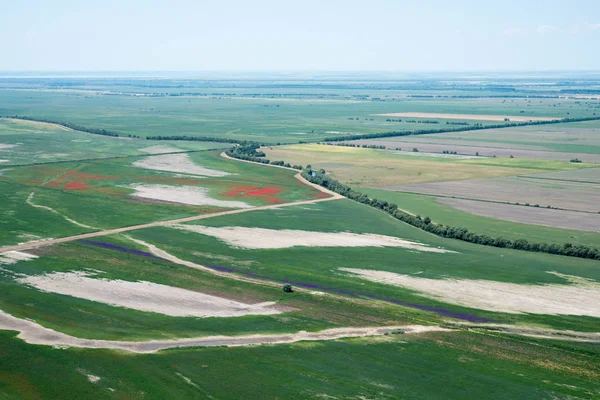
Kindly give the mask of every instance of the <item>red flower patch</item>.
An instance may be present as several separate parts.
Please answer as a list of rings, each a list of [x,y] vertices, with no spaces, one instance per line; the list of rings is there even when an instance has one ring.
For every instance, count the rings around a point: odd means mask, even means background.
[[[280,193],[281,189],[276,187],[265,187],[263,188],[257,189],[249,191],[245,193],[247,196],[260,197],[269,196],[273,196]]]
[[[251,197],[258,197],[264,200],[266,203],[273,204],[281,203],[283,201],[275,195],[279,194],[281,191],[281,189],[277,187],[262,187],[255,185],[234,185],[231,189],[226,192],[222,193],[223,196],[230,197],[238,198]]]
[[[90,189],[86,181],[103,180],[115,180],[119,177],[113,176],[95,175],[77,171],[75,170],[71,170],[66,172],[62,175],[50,182],[45,185],[47,186],[54,187],[63,188],[67,190],[85,190]]]
[[[70,183],[64,187],[67,190],[86,190],[90,188],[86,185],[86,184],[82,182],[77,181],[75,182]]]

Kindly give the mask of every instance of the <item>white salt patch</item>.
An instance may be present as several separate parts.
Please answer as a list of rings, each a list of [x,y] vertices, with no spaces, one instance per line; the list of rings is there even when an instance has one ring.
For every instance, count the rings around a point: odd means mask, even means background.
[[[351,273],[369,281],[404,287],[421,292],[421,296],[427,297],[461,306],[499,312],[514,313],[526,313],[556,315],[572,315],[600,317],[600,283],[595,281],[579,277],[548,272],[566,279],[570,284],[521,284],[484,280],[450,279],[434,279],[417,277],[384,271],[360,269],[340,268],[340,270]]]
[[[27,261],[32,260],[38,258],[38,256],[22,252],[16,251],[7,251],[9,252],[0,253],[0,265],[8,265],[15,264],[21,261]]]
[[[180,317],[192,316],[197,317],[233,317],[247,315],[267,315],[277,314],[281,313],[274,308],[275,303],[270,302],[251,305],[219,297],[179,288],[144,281],[134,282],[119,280],[98,279],[90,278],[88,273],[83,272],[51,273],[53,274],[29,276],[25,278],[18,278],[18,282],[30,285],[42,291],[62,294],[116,306]]]
[[[172,152],[174,152],[183,151],[180,149],[168,146],[155,145],[155,146],[146,147],[146,148],[139,149],[139,151],[151,154],[167,153]]]
[[[298,230],[275,230],[259,228],[235,227],[210,227],[199,225],[191,225],[177,224],[170,227],[190,231],[218,238],[231,246],[248,249],[273,249],[288,248],[298,246],[323,247],[399,247],[426,252],[447,253],[453,251],[433,247],[420,243],[389,236],[374,234],[359,234],[347,232],[318,232]]]
[[[204,176],[219,177],[229,175],[229,173],[222,171],[206,168],[193,162],[187,154],[180,153],[178,154],[171,154],[151,156],[134,162],[134,166],[147,169],[181,173]]]
[[[136,184],[128,187],[135,190],[134,196],[145,198],[178,203],[192,205],[204,205],[233,208],[250,208],[251,206],[244,202],[240,201],[228,201],[211,198],[208,194],[208,189],[200,187],[159,185],[151,184]]]
[[[0,159],[0,163],[10,162],[9,161],[8,159]]]

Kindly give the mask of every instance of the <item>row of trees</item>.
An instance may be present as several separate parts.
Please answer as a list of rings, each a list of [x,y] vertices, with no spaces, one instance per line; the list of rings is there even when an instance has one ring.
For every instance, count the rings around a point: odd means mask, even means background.
[[[480,125],[460,126],[455,128],[415,130],[399,132],[395,131],[390,132],[376,133],[357,135],[340,135],[338,136],[325,138],[324,141],[331,142],[351,140],[406,136],[433,134],[448,132],[457,132],[477,130],[488,129],[492,129],[512,127],[534,125],[542,125],[559,123],[587,121],[596,120],[600,120],[600,117],[587,117],[583,118],[568,118],[546,121],[512,122],[500,124],[486,125],[487,126]]]
[[[426,231],[442,237],[456,239],[472,243],[503,248],[507,248],[584,258],[600,260],[600,252],[596,248],[568,243],[562,245],[543,243],[531,243],[524,239],[510,240],[503,237],[492,237],[487,235],[474,233],[463,227],[456,227],[435,223],[428,217],[415,216],[400,210],[396,204],[370,197],[326,175],[324,170],[315,171],[308,167],[301,173],[304,178],[310,181],[360,203],[369,205],[382,210],[399,220]]]

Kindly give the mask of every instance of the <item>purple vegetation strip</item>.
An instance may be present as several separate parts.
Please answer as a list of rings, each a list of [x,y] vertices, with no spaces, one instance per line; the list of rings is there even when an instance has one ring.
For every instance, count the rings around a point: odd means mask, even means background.
[[[231,268],[214,265],[208,265],[209,268],[224,272],[237,273],[254,278],[263,279],[284,283],[288,283],[300,287],[310,289],[318,289],[327,292],[331,292],[357,298],[364,297],[387,302],[403,306],[436,313],[442,316],[465,320],[471,322],[491,322],[490,319],[466,313],[462,313],[436,307],[402,301],[400,300],[376,296],[376,295],[356,293],[341,289],[314,284],[280,279],[247,271],[239,271]]]
[[[156,256],[151,253],[139,250],[128,248],[121,246],[108,243],[92,241],[86,239],[82,239],[77,242],[85,244],[91,245],[107,249],[115,250],[127,253],[153,258],[159,259],[161,258]]]

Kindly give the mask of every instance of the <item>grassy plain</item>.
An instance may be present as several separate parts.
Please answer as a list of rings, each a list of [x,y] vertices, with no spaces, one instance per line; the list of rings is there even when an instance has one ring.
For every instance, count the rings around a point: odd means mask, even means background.
[[[207,89],[201,92],[204,96],[137,96],[115,92],[109,94],[96,90],[82,90],[60,91],[0,90],[0,116],[19,115],[63,121],[140,136],[170,135],[215,136],[258,141],[268,143],[318,140],[338,134],[355,134],[435,128],[445,128],[447,119],[439,119],[439,124],[410,123],[414,118],[402,118],[402,122],[388,122],[389,117],[374,116],[374,114],[401,112],[436,112],[443,113],[519,115],[560,118],[583,116],[593,116],[593,111],[583,104],[572,100],[545,99],[538,101],[492,98],[467,99],[409,98],[405,93],[395,94],[384,91],[372,93],[368,99],[353,97],[347,92],[338,92],[331,96],[319,89],[309,91],[315,96],[305,96],[300,89],[295,96],[290,91],[276,88],[253,96],[253,90],[235,89]],[[491,121],[467,121],[487,124]]]

